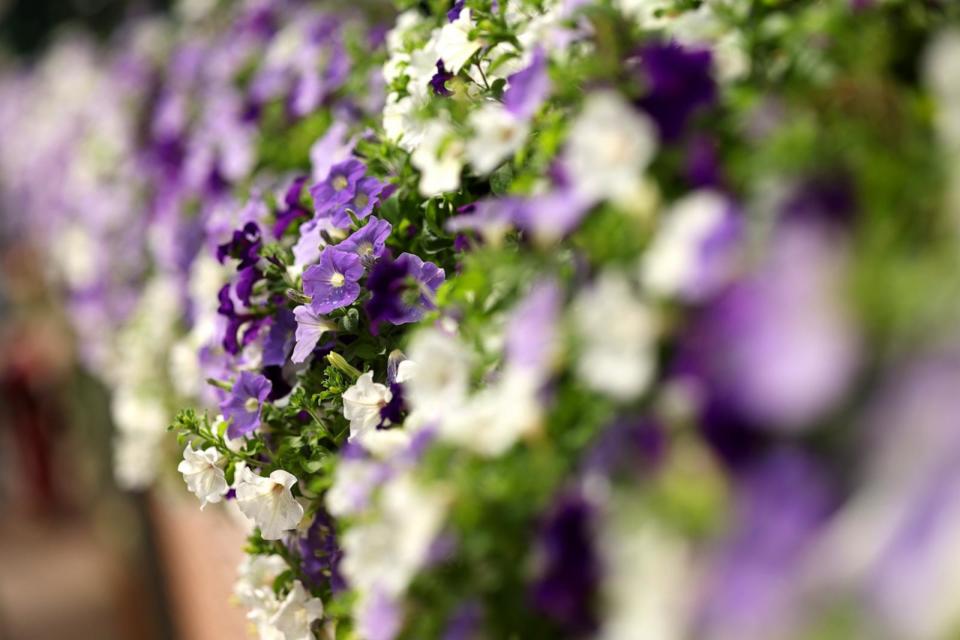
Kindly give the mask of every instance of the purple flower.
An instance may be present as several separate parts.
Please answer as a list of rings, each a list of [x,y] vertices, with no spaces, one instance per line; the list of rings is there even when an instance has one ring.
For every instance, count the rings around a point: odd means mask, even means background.
[[[325,318],[315,313],[308,306],[302,305],[295,308],[293,312],[297,325],[295,336],[296,343],[290,360],[296,364],[303,363],[313,351],[324,333],[332,330],[335,326]]]
[[[268,334],[263,346],[262,365],[267,366],[282,366],[286,363],[292,344],[293,333],[296,326],[294,315],[288,309],[284,308],[279,310],[272,320]]]
[[[263,404],[269,395],[272,387],[271,382],[261,375],[248,372],[242,372],[236,381],[231,392],[220,405],[220,409],[225,419],[229,420],[229,427],[227,433],[230,438],[236,438],[250,433],[260,426],[261,422],[260,418]]]
[[[255,284],[263,278],[262,272],[255,267],[252,266],[241,269],[236,278],[235,289],[238,299],[244,303],[247,307],[251,306],[251,298]]]
[[[300,196],[307,179],[306,176],[301,176],[294,179],[285,194],[283,201],[283,208],[278,210],[276,216],[276,220],[273,230],[274,237],[279,239],[283,236],[290,224],[300,217],[308,217],[311,213],[300,204]]]
[[[374,260],[382,256],[385,250],[385,243],[392,230],[392,225],[388,222],[378,218],[373,218],[366,225],[354,233],[336,246],[337,250],[349,252],[357,254],[366,265],[372,264]]]
[[[510,366],[519,367],[535,372],[541,380],[548,374],[557,346],[556,323],[561,301],[561,291],[554,281],[538,282],[513,312],[508,324],[506,334],[506,353],[507,361]]]
[[[452,91],[447,88],[445,83],[455,75],[447,71],[442,60],[438,60],[437,65],[437,71],[428,83],[436,96],[448,97],[452,95]]]
[[[754,449],[757,438],[749,432],[795,432],[807,429],[840,399],[855,373],[858,359],[858,342],[841,295],[843,256],[834,240],[817,226],[794,225],[777,230],[771,253],[761,269],[730,286],[702,311],[682,340],[677,363],[680,373],[693,382],[702,401],[703,423],[709,439],[729,462],[737,463],[738,449]]]
[[[402,611],[396,602],[381,590],[377,589],[371,596],[364,601],[364,605],[357,618],[357,628],[360,636],[369,640],[392,640],[398,636],[402,626]]]
[[[754,464],[739,477],[735,489],[733,527],[727,540],[723,541],[706,577],[703,601],[700,606],[695,637],[750,638],[794,637],[795,623],[801,622],[800,591],[805,559],[835,505],[830,483],[821,470],[802,452],[791,450],[776,450]]]
[[[299,230],[300,235],[292,250],[294,255],[294,264],[303,267],[314,263],[319,259],[322,247],[326,244],[330,234],[338,229],[330,219],[325,217],[315,217],[302,225]]]
[[[600,565],[593,538],[594,509],[578,491],[569,491],[558,497],[544,518],[538,535],[541,566],[532,588],[533,601],[537,608],[572,634],[587,635],[596,628],[595,596],[600,576]]]
[[[550,81],[547,71],[547,61],[543,48],[539,46],[535,48],[531,63],[526,68],[508,77],[508,88],[503,97],[505,108],[519,118],[524,119],[531,117],[537,111],[549,94],[550,90]]]
[[[691,116],[699,109],[710,106],[716,100],[716,85],[711,75],[712,53],[704,49],[688,49],[674,42],[645,45],[639,52],[640,65],[648,90],[646,96],[639,101],[640,106],[650,115],[657,124],[662,138],[667,141],[673,141],[681,136]]]
[[[444,271],[432,263],[423,261],[413,254],[403,253],[395,260],[384,258],[379,261],[371,272],[367,284],[372,296],[365,307],[374,333],[383,321],[396,325],[419,321],[427,311],[437,308],[433,299],[436,291],[445,278]]]
[[[301,571],[311,588],[322,588],[328,582],[334,594],[343,591],[346,587],[345,581],[339,571],[339,564],[342,556],[342,552],[338,545],[333,521],[327,513],[321,510],[316,515],[305,536],[298,539],[297,544],[301,562]]]
[[[257,223],[249,222],[240,229],[234,231],[231,240],[217,247],[217,259],[223,264],[228,256],[240,260],[238,270],[253,266],[259,259],[259,253],[262,246],[261,233]]]
[[[323,216],[336,212],[353,199],[358,183],[365,174],[366,169],[363,163],[353,158],[332,167],[326,179],[320,183],[311,187],[310,192],[314,199],[314,203],[317,214]]]
[[[545,244],[556,242],[577,228],[591,207],[591,203],[580,196],[571,188],[560,187],[552,191],[530,198],[515,213],[517,226],[531,234],[538,243]]]
[[[355,301],[361,292],[358,282],[365,271],[357,254],[340,251],[333,247],[328,247],[323,250],[318,264],[310,267],[303,273],[303,285],[305,293],[313,298],[310,305],[314,313],[325,314],[348,305]]]
[[[379,203],[381,194],[385,192],[388,186],[373,177],[364,177],[357,181],[352,198],[343,205],[336,208],[332,213],[332,223],[339,228],[349,228],[352,223],[348,210],[353,212],[358,219],[362,220],[372,213],[374,206]]]

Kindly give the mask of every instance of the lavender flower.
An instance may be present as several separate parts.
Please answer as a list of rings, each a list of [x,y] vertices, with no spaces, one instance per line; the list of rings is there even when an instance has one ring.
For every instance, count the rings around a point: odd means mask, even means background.
[[[261,413],[263,405],[270,393],[272,385],[266,378],[260,375],[248,372],[242,372],[236,381],[231,392],[220,405],[220,410],[229,423],[227,434],[231,438],[236,438],[249,434],[261,425]]]
[[[366,169],[363,163],[353,158],[332,167],[326,179],[318,184],[311,187],[310,192],[314,199],[314,205],[318,215],[324,216],[333,214],[353,199],[358,183],[364,176]]]
[[[361,290],[358,282],[365,271],[357,254],[340,251],[333,247],[326,247],[322,253],[318,264],[310,267],[303,273],[303,285],[305,293],[311,297],[311,310],[318,314],[325,314],[348,305],[358,298]]]
[[[371,265],[376,259],[381,257],[385,250],[386,241],[392,230],[392,225],[384,220],[376,218],[370,220],[367,224],[336,246],[337,250],[357,254],[367,266]]]
[[[379,203],[381,195],[386,192],[388,185],[372,177],[364,177],[357,181],[352,198],[344,204],[332,210],[332,223],[339,228],[347,228],[351,226],[350,210],[360,220],[364,219],[372,213],[374,207]]]
[[[302,305],[295,308],[293,312],[297,325],[295,333],[296,343],[290,360],[296,364],[304,362],[313,351],[323,334],[334,329],[336,325],[323,317],[313,312],[310,307]]]
[[[556,323],[561,301],[561,291],[554,281],[544,281],[536,284],[514,311],[507,326],[506,339],[506,357],[509,365],[535,372],[538,378],[543,379],[549,372],[557,347]]]
[[[508,77],[508,88],[503,97],[504,103],[508,111],[518,118],[525,119],[530,118],[539,108],[548,96],[551,88],[550,81],[547,71],[547,61],[543,47],[539,46],[534,49],[534,53],[530,64],[524,69]]]

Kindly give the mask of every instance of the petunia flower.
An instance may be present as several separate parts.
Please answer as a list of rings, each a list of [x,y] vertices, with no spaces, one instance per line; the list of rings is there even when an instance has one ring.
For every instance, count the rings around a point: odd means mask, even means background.
[[[295,308],[293,312],[297,325],[295,335],[296,343],[290,359],[293,363],[298,364],[305,361],[315,348],[320,338],[326,332],[331,331],[337,327],[334,323],[315,313],[308,306],[302,305]]]
[[[290,591],[282,602],[270,621],[272,625],[282,636],[286,640],[312,640],[314,635],[311,629],[313,622],[322,618],[324,609],[322,601],[310,594],[299,580],[295,580]]]
[[[465,151],[467,159],[479,174],[488,174],[499,166],[501,162],[515,153],[526,139],[530,127],[527,121],[516,117],[498,103],[491,102],[474,111],[468,118],[473,134],[466,144]]]
[[[331,219],[334,225],[340,228],[348,228],[353,224],[349,214],[350,210],[360,220],[364,219],[372,213],[374,207],[379,203],[381,195],[386,191],[388,185],[374,178],[367,176],[357,181],[352,198],[344,204],[334,209],[331,215]]]
[[[239,260],[238,271],[255,265],[259,258],[259,253],[262,246],[262,236],[258,225],[253,222],[248,222],[240,229],[234,231],[230,241],[217,246],[217,259],[223,264],[228,256]]]
[[[540,107],[549,94],[551,86],[549,77],[547,73],[547,61],[543,47],[537,45],[530,64],[525,68],[508,77],[508,88],[503,97],[504,104],[508,112],[519,118],[529,119]]]
[[[263,404],[269,395],[272,387],[271,383],[264,376],[248,372],[243,372],[239,376],[227,398],[220,404],[221,411],[230,424],[227,435],[231,438],[237,438],[250,433],[260,426],[261,422],[260,418]]]
[[[384,220],[375,218],[370,220],[367,224],[336,246],[336,250],[356,253],[365,265],[370,265],[377,258],[383,255],[386,241],[392,230],[392,225]]]
[[[397,325],[419,321],[427,311],[436,308],[433,298],[436,291],[445,278],[444,270],[429,262],[425,262],[413,254],[403,253],[396,260],[381,259],[373,269],[367,283],[372,296],[365,307],[374,332],[382,321]]]
[[[224,461],[222,456],[214,446],[203,450],[195,450],[188,444],[183,453],[183,459],[176,468],[182,475],[189,491],[201,500],[201,510],[209,503],[218,503],[228,491],[229,487],[226,481],[223,465]]]
[[[358,283],[364,272],[359,256],[353,253],[340,251],[333,247],[326,247],[321,254],[319,263],[308,268],[303,275],[303,285],[305,293],[313,298],[310,305],[314,313],[325,314],[348,305],[355,301],[360,293],[360,287]]]
[[[457,73],[483,44],[479,41],[470,39],[470,34],[474,27],[471,17],[471,9],[463,9],[455,20],[443,26],[436,43],[436,52],[444,62],[447,69],[453,73]]]
[[[716,99],[716,85],[711,75],[712,57],[710,50],[699,48],[687,48],[672,42],[665,44],[654,43],[646,46],[639,51],[640,63],[649,91],[639,104],[657,123],[662,140],[674,141],[682,135],[690,119],[698,110],[710,106]]]
[[[381,409],[389,403],[392,397],[392,393],[385,385],[373,382],[373,372],[366,372],[358,378],[357,382],[343,393],[343,416],[350,421],[350,439],[360,438],[367,432],[377,427],[381,421]]]
[[[262,477],[244,466],[240,470],[236,490],[236,503],[243,514],[252,520],[260,529],[262,538],[266,540],[280,540],[285,532],[296,528],[304,515],[304,508],[292,495],[291,488],[297,481],[296,477],[283,470],[275,470],[267,477]]]
[[[350,202],[354,196],[358,182],[363,178],[366,169],[363,163],[353,158],[332,167],[327,178],[310,189],[318,215],[327,215]]]

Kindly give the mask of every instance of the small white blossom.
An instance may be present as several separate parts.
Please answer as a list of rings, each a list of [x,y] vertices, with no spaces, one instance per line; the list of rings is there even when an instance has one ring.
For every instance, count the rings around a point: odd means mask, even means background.
[[[642,259],[641,272],[643,286],[652,293],[662,296],[673,296],[696,297],[697,280],[704,262],[703,249],[705,243],[722,222],[729,205],[724,196],[712,191],[698,191],[683,198],[674,205],[664,218],[657,233]]]
[[[643,173],[653,158],[657,147],[655,127],[647,116],[639,112],[613,91],[601,91],[590,96],[570,132],[565,155],[570,176],[578,192],[588,199],[626,201],[640,190]]]
[[[421,485],[408,473],[391,479],[381,492],[372,517],[351,528],[344,534],[342,545],[344,553],[342,568],[345,577],[361,596],[380,590],[387,595],[396,596],[404,590],[427,559],[427,554],[443,523],[449,501],[445,492],[438,489],[429,489]]]
[[[474,26],[471,19],[471,11],[467,9],[462,9],[458,19],[443,26],[437,40],[435,50],[438,57],[443,60],[446,69],[455,75],[481,46],[482,42],[470,39],[469,35]]]
[[[511,448],[519,438],[532,434],[539,428],[542,417],[542,410],[536,395],[540,385],[536,376],[527,371],[511,369],[495,384],[485,388],[474,395],[458,410],[449,414],[440,424],[438,434],[440,438],[455,443],[483,456],[493,457],[501,455]]]
[[[525,140],[529,131],[529,123],[514,116],[498,103],[488,103],[472,113],[469,118],[469,123],[473,130],[473,135],[466,145],[466,156],[476,171],[481,174],[487,174],[494,170],[500,163],[518,150]]]
[[[580,356],[577,362],[577,374],[586,385],[617,400],[625,401],[633,399],[647,387],[654,371],[653,345],[655,337],[655,322],[649,307],[636,296],[630,283],[620,274],[609,272],[602,275],[594,284],[579,295],[573,305],[573,319],[582,344]]]
[[[460,184],[460,174],[463,167],[464,145],[447,123],[434,119],[425,125],[419,144],[411,155],[411,162],[421,173],[419,186],[421,194],[425,196],[433,196],[458,189]]]
[[[246,617],[257,627],[259,638],[277,638],[279,633],[272,625],[270,621],[280,604],[273,590],[273,585],[277,577],[289,568],[280,555],[258,555],[245,557],[238,570],[238,578],[234,585],[234,594],[237,599],[247,610]]]
[[[623,500],[617,500],[611,505],[599,528],[598,545],[604,568],[604,578],[601,587],[603,614],[602,626],[596,640],[681,640],[690,630],[684,627],[692,613],[693,578],[690,553],[681,539],[651,522],[649,514]]]
[[[241,512],[253,521],[260,529],[264,540],[280,540],[284,533],[297,527],[304,515],[304,508],[292,495],[291,488],[297,481],[296,477],[284,470],[274,470],[268,478],[260,476],[243,466],[239,471],[239,477],[236,487],[236,502]]]
[[[389,403],[392,398],[392,393],[385,385],[373,382],[373,372],[366,372],[358,378],[357,382],[342,394],[344,417],[350,421],[350,439],[361,438],[368,432],[374,430],[381,422],[380,410]]]
[[[282,634],[284,640],[314,640],[314,635],[311,630],[311,626],[314,621],[322,618],[324,609],[322,601],[318,598],[311,596],[305,589],[299,580],[295,580],[290,591],[282,602],[270,621],[273,627]]]
[[[409,349],[410,361],[417,363],[402,371],[406,377],[404,383],[407,399],[411,408],[428,417],[438,417],[456,410],[466,398],[469,382],[471,361],[469,354],[457,338],[437,329],[426,329],[417,333],[411,341]]]
[[[229,488],[223,468],[224,459],[214,446],[203,450],[195,450],[188,444],[183,453],[183,459],[179,464],[177,469],[182,474],[189,491],[201,500],[201,510],[209,503],[215,503],[220,502],[223,496],[227,493]]]

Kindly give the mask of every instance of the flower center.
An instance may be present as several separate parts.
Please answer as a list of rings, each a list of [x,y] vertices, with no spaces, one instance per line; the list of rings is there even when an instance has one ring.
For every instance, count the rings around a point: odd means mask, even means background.
[[[346,177],[342,175],[336,175],[332,181],[332,185],[336,191],[340,191],[344,189],[348,186],[348,181]]]
[[[343,286],[345,282],[345,278],[344,275],[338,272],[334,272],[330,277],[329,281],[331,285],[338,288]]]
[[[244,406],[245,410],[249,412],[256,412],[259,408],[259,403],[257,398],[251,397],[245,401]]]
[[[369,198],[367,194],[361,192],[356,195],[354,199],[355,206],[360,209],[364,208],[369,202]]]
[[[373,247],[372,243],[364,242],[359,245],[357,251],[361,257],[368,256],[373,253]]]

